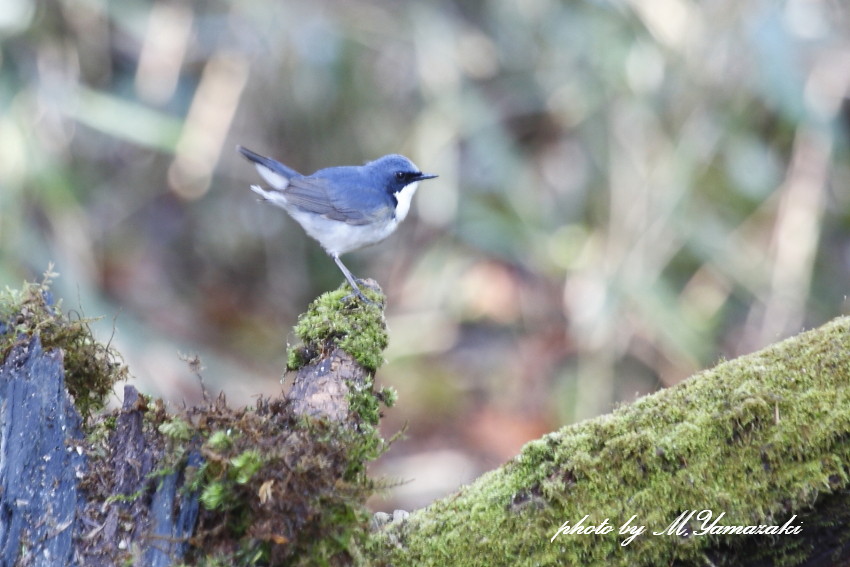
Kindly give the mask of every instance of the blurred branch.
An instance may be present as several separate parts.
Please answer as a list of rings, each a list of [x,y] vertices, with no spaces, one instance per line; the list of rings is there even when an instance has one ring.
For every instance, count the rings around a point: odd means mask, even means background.
[[[831,135],[823,130],[804,126],[797,132],[787,179],[780,189],[781,198],[774,228],[771,265],[770,289],[763,305],[756,304],[754,311],[761,314],[760,331],[757,344],[762,344],[777,336],[781,336],[801,326],[804,322],[806,303],[809,296],[815,259],[826,201],[827,186],[833,141]]]

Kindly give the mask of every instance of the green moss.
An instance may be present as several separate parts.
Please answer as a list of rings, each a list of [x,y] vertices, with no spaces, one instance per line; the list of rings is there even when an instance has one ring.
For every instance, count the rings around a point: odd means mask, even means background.
[[[187,441],[191,438],[193,430],[189,423],[182,419],[177,417],[162,423],[158,427],[159,432],[174,441]]]
[[[229,431],[223,431],[219,430],[212,433],[207,441],[207,445],[211,450],[218,451],[224,451],[231,447],[233,443],[233,433]]]
[[[213,481],[204,486],[200,496],[200,502],[207,510],[215,510],[224,506],[228,494],[228,490],[226,486],[223,482]]]
[[[204,458],[204,464],[187,479],[187,484],[199,492],[203,508],[193,540],[197,545],[193,559],[199,565],[207,564],[214,557],[227,556],[233,565],[280,564],[303,565],[345,565],[351,562],[350,548],[353,542],[364,542],[367,536],[368,516],[363,503],[378,488],[366,473],[365,461],[376,457],[385,446],[374,425],[366,424],[361,428],[293,414],[283,398],[261,399],[254,409],[231,410],[218,401],[212,406],[190,409],[181,421],[197,425],[190,438]]]
[[[381,388],[375,395],[378,399],[381,402],[388,408],[393,407],[396,403],[398,399],[398,392],[392,387],[387,387]]]
[[[118,494],[112,495],[105,500],[105,504],[109,504],[115,502],[131,503],[135,501],[144,496],[144,490],[140,490],[130,494]]]
[[[248,449],[231,459],[230,463],[232,467],[234,481],[239,484],[245,484],[249,482],[253,476],[264,464],[264,460],[258,451],[254,449]]]
[[[743,564],[753,558],[744,550],[735,555],[735,548],[748,542],[751,548],[784,556],[783,563],[791,564],[800,556],[799,537],[706,535],[688,538],[642,534],[625,549],[617,529],[633,515],[650,531],[663,531],[682,511],[709,509],[724,514],[721,525],[782,524],[794,514],[805,514],[815,500],[840,496],[850,483],[850,318],[840,318],[827,325],[751,355],[723,363],[675,387],[647,396],[604,416],[572,425],[528,444],[515,459],[456,494],[412,515],[405,525],[391,527],[372,540],[367,550],[371,565],[444,565],[447,557],[452,565],[513,565],[520,559],[527,565],[637,565],[706,564],[709,548],[724,548],[725,563],[712,556],[714,564]],[[615,530],[605,535],[563,535],[549,542],[564,521],[574,524],[589,514],[586,524],[597,524],[608,518]]]
[[[7,289],[0,294],[0,359],[4,359],[14,346],[29,340],[33,336],[39,336],[45,349],[61,349],[63,353],[63,365],[65,373],[65,384],[80,414],[86,418],[103,408],[116,383],[127,378],[128,372],[117,351],[96,341],[89,326],[92,320],[62,313],[61,302],[52,306],[50,299],[50,284],[57,275],[50,266],[40,283],[24,283],[20,290]]]
[[[350,288],[345,284],[336,290],[323,294],[311,303],[306,312],[301,317],[293,330],[303,345],[288,348],[288,369],[296,370],[308,363],[322,353],[330,352],[336,347],[342,348],[353,357],[365,368],[373,372],[383,363],[383,351],[388,343],[388,335],[381,305],[385,299],[382,294],[367,288],[362,289],[365,295],[380,305],[369,305],[355,298],[346,299],[350,294]]]
[[[372,374],[381,363],[388,336],[381,306],[383,296],[367,288],[363,291],[379,305],[367,304],[349,296],[350,290],[345,286],[316,298],[294,329],[302,345],[289,350],[289,367],[294,370],[341,347],[368,371],[364,383],[349,383],[349,407],[353,420],[344,424],[293,414],[283,399],[259,399],[256,409],[232,410],[218,402],[208,408],[190,411],[184,422],[203,424],[189,437],[201,440],[199,449],[205,461],[191,479],[192,486],[200,491],[203,508],[195,540],[198,544],[197,564],[206,564],[210,558],[225,553],[234,565],[275,564],[300,565],[348,565],[367,538],[369,515],[363,503],[379,487],[366,475],[366,464],[381,454],[388,447],[378,431],[381,407],[394,403],[397,394],[389,388],[374,393]]]

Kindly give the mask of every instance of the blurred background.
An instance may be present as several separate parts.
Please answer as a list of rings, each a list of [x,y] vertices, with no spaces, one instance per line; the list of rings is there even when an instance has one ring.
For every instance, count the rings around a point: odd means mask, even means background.
[[[200,386],[181,354],[200,354],[206,386],[240,406],[279,390],[292,326],[311,299],[343,282],[336,265],[282,211],[258,203],[248,188],[259,176],[233,149],[239,143],[307,173],[329,165],[356,164],[398,151],[440,178],[420,187],[410,219],[386,242],[344,258],[355,275],[376,278],[387,294],[391,344],[377,381],[396,387],[401,398],[383,422],[387,436],[407,425],[406,435],[375,466],[375,473],[402,482],[373,504],[381,509],[420,507],[510,458],[529,439],[687,378],[690,374],[847,313],[850,276],[850,168],[847,139],[850,123],[850,7],[838,0],[585,0],[509,0],[402,3],[385,0],[206,1],[0,0],[0,286],[38,278],[52,260],[61,274],[54,288],[66,311],[101,317],[95,331],[122,351],[139,388],[176,404],[199,402]]]

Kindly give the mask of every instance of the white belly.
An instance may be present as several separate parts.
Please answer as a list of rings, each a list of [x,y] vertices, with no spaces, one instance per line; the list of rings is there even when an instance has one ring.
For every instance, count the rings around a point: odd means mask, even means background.
[[[330,220],[323,217],[296,210],[288,210],[289,214],[298,222],[311,237],[318,241],[327,252],[332,255],[341,255],[382,241],[396,230],[399,222],[395,219],[391,219],[383,223],[368,225],[349,225],[339,221]]]

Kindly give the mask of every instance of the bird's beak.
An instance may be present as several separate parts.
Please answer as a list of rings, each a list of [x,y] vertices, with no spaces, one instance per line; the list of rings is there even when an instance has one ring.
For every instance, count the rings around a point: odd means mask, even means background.
[[[418,176],[418,180],[424,180],[429,179],[436,178],[439,176],[435,174],[431,174],[420,172]]]

